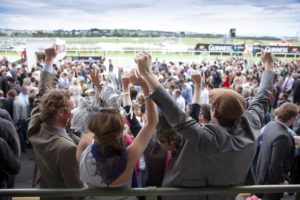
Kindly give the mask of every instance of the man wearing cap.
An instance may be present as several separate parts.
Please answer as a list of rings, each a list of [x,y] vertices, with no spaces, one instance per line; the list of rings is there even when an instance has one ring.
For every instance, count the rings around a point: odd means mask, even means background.
[[[234,91],[227,89],[214,89],[210,92],[209,97],[212,107],[212,123],[206,125],[202,127],[178,107],[175,101],[159,83],[155,78],[151,71],[151,56],[146,52],[141,52],[135,58],[140,73],[147,83],[152,93],[150,97],[159,107],[170,125],[185,138],[180,150],[174,154],[167,172],[163,181],[162,186],[179,186],[190,187],[213,186],[226,186],[243,185],[256,152],[256,143],[264,116],[270,104],[270,99],[274,77],[273,67],[274,63],[274,56],[270,53],[266,53],[262,52],[262,61],[265,65],[266,70],[263,74],[260,86],[258,92],[249,108],[245,111],[246,103],[242,96]],[[163,199],[234,199],[235,195],[218,195],[179,197],[163,197]]]

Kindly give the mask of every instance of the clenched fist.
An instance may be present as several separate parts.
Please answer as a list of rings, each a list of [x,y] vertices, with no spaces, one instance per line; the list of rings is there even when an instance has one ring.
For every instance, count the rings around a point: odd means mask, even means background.
[[[55,44],[50,48],[45,49],[45,64],[48,65],[52,65],[53,61],[57,55],[57,51],[56,47],[57,48]]]
[[[201,75],[200,71],[192,71],[191,75],[191,79],[192,79],[195,85],[201,85],[202,81],[201,83]]]
[[[138,53],[135,58],[135,62],[137,63],[139,72],[142,76],[147,76],[147,74],[151,73],[151,70],[150,70],[152,62],[152,58],[150,54],[144,51],[139,53]]]
[[[268,52],[262,51],[261,57],[261,61],[264,63],[265,67],[266,70],[270,70],[272,71],[274,67],[275,58],[273,54],[270,52]]]

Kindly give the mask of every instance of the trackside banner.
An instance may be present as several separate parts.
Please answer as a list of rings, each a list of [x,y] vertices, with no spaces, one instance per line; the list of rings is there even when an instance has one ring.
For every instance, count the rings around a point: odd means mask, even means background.
[[[235,45],[227,44],[197,44],[195,48],[196,51],[204,51],[221,52],[227,52],[236,51],[243,52],[245,49],[245,45],[243,44],[233,44]]]

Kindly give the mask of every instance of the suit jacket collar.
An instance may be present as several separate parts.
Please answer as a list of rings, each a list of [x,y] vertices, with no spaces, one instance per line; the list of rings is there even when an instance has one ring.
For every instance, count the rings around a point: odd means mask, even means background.
[[[55,136],[63,137],[68,140],[74,143],[74,142],[67,134],[60,130],[56,128],[52,125],[48,123],[44,122],[42,126],[47,130],[48,130],[49,134]]]

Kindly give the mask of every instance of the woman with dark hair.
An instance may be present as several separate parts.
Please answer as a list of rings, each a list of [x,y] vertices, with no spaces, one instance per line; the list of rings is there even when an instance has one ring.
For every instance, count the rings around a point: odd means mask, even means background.
[[[87,128],[88,128],[88,133],[84,134],[78,146],[76,157],[79,163],[80,173],[80,179],[90,187],[131,187],[131,182],[135,167],[138,160],[147,146],[157,124],[158,118],[156,108],[151,99],[146,98],[145,102],[146,106],[147,122],[139,132],[134,141],[127,147],[123,145],[124,131],[124,127],[125,121],[124,117],[120,112],[120,106],[119,97],[123,95],[118,94],[118,90],[108,83],[104,84],[104,86],[100,85],[98,73],[92,72],[90,80],[97,86],[97,88],[101,91],[99,95],[101,105],[98,113],[89,120]],[[149,95],[149,90],[145,82],[138,73],[135,73],[130,77],[133,83],[140,85],[146,97]],[[101,199],[137,199],[134,197],[101,197]],[[88,106],[87,109],[94,109],[94,106]],[[94,199],[93,197],[87,197],[87,199]],[[130,93],[125,93],[125,97]],[[76,112],[79,114],[83,112]]]

